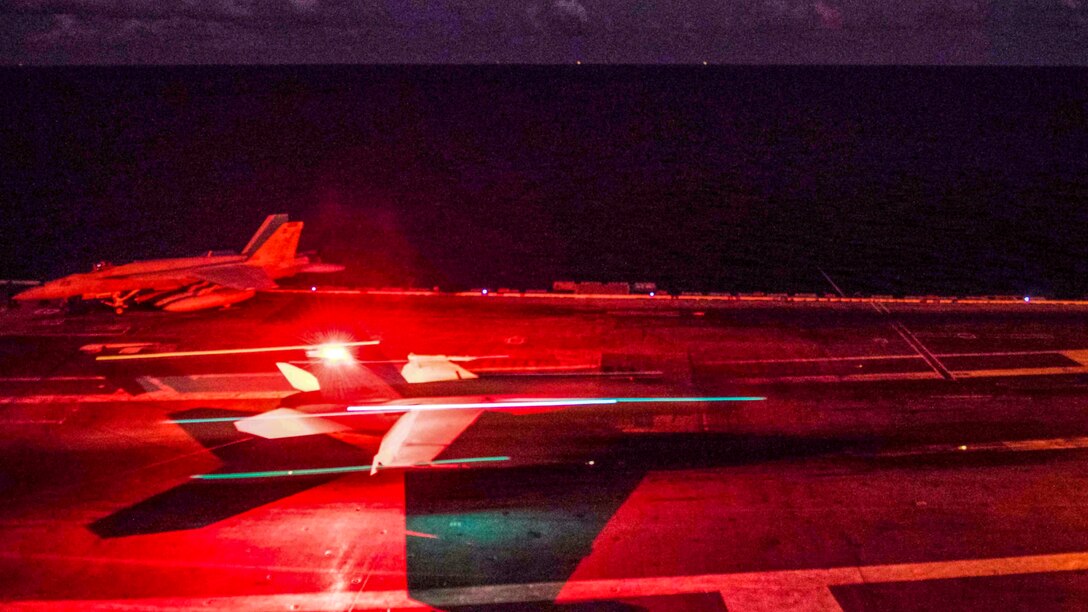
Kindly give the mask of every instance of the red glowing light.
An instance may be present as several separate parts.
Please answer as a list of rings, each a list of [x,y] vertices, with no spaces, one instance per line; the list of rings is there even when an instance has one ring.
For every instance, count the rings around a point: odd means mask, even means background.
[[[335,366],[354,362],[354,357],[350,350],[345,346],[341,344],[324,344],[319,346],[313,351],[313,355],[329,366]]]

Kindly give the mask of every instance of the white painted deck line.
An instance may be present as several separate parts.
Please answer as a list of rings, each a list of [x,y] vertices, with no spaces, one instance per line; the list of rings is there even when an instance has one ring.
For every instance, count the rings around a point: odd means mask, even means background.
[[[356,592],[352,591],[223,597],[133,599],[117,601],[83,600],[11,601],[3,603],[8,610],[29,611],[65,609],[126,611],[147,610],[267,610],[271,609],[324,610],[372,609],[378,608],[429,609],[431,605],[441,607],[505,604],[553,600],[562,603],[698,593],[720,593],[740,610],[765,610],[754,603],[762,599],[787,606],[774,608],[825,611],[839,608],[828,588],[836,586],[1049,573],[1088,570],[1088,552],[1065,553],[892,564],[682,576],[664,576],[495,585],[422,591],[411,594],[403,590]]]

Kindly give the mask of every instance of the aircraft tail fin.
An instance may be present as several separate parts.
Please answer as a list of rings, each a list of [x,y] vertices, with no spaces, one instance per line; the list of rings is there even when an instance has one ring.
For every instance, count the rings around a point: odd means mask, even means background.
[[[263,223],[244,248],[240,254],[250,257],[280,226],[288,222],[288,214],[274,214],[266,217]]]
[[[277,367],[288,383],[295,389],[302,392],[320,391],[331,400],[345,400],[349,397],[355,400],[381,400],[395,399],[402,396],[393,387],[369,368],[356,365],[333,366],[329,367],[317,364],[312,372],[289,363],[277,362]]]
[[[303,392],[308,392],[317,391],[321,389],[320,383],[316,376],[309,372],[291,364],[277,361],[276,366],[294,389]]]
[[[247,264],[263,267],[287,267],[295,264],[297,248],[303,224],[302,222],[283,222],[264,240],[256,248],[249,256]]]

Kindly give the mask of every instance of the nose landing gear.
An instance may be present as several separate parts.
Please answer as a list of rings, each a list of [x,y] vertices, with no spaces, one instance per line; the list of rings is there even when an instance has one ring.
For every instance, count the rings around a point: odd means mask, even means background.
[[[101,299],[102,303],[114,309],[115,314],[119,315],[123,314],[129,305],[128,303],[140,290],[132,290],[127,292],[114,292],[109,298]]]

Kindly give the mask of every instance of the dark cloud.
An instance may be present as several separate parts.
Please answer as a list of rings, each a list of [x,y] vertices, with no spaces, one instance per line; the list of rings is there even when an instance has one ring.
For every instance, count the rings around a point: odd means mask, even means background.
[[[587,9],[576,0],[556,0],[550,4],[548,13],[550,22],[557,28],[570,34],[584,34],[590,21]]]
[[[636,62],[843,63],[1088,63],[1088,0],[772,0],[692,0],[682,3],[659,0],[470,0],[436,3],[407,0],[190,0],[169,3],[150,0],[12,0],[0,6],[0,63],[297,63],[326,62]]]

